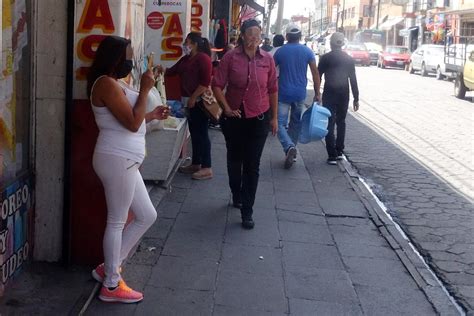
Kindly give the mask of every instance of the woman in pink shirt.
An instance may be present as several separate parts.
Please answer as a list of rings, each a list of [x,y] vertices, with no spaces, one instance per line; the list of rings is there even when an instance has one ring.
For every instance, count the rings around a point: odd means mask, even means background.
[[[224,110],[224,115],[221,121],[221,127],[226,141],[227,151],[227,164],[230,188],[232,192],[233,205],[241,210],[242,226],[247,229],[254,228],[253,213],[253,207],[258,184],[260,159],[269,130],[275,135],[278,129],[277,114],[277,80],[275,66],[272,56],[258,47],[261,41],[261,26],[257,20],[247,20],[240,27],[241,35],[237,47],[225,54],[218,67],[212,82],[214,94]],[[225,96],[222,90],[226,89]]]

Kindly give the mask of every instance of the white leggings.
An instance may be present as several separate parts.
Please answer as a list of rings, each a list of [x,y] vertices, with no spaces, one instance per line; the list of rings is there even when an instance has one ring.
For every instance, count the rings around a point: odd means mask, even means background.
[[[93,168],[103,184],[107,206],[107,222],[103,242],[105,273],[105,277],[103,285],[107,287],[116,287],[121,278],[119,269],[131,250],[148,229],[155,221],[157,217],[156,211],[152,204],[141,175],[138,170],[139,164],[129,159],[113,155],[98,153],[94,153],[93,160]],[[130,207],[134,216],[133,220],[125,227]]]

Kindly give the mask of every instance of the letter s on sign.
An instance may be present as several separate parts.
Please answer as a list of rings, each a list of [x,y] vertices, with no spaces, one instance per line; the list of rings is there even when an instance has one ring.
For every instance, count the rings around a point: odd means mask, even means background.
[[[181,57],[182,53],[182,49],[181,44],[183,42],[183,38],[181,37],[171,37],[164,39],[162,42],[162,50],[167,53],[161,55],[161,59],[164,60],[175,60]]]

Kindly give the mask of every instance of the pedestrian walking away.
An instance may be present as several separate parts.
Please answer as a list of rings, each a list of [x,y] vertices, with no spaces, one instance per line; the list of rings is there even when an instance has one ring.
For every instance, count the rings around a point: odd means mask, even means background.
[[[267,36],[266,38],[265,36],[264,41],[261,47],[260,48],[265,51],[268,52],[270,52],[273,48],[271,44],[270,45],[270,40]]]
[[[200,33],[196,32],[191,32],[187,36],[183,45],[183,51],[185,55],[172,67],[164,70],[162,66],[156,66],[158,72],[165,71],[165,76],[179,75],[181,82],[181,93],[183,97],[183,102],[188,111],[187,117],[191,136],[192,150],[192,161],[190,165],[180,167],[178,172],[192,174],[192,179],[199,180],[211,179],[213,176],[211,165],[211,144],[208,132],[209,118],[202,108],[203,106],[201,96],[210,86],[212,72],[211,51],[210,45],[207,39],[202,37]]]
[[[273,47],[269,53],[273,56],[280,47],[284,45],[285,38],[280,34],[278,34],[274,36],[273,41]],[[277,78],[278,76],[278,71],[277,72]],[[276,69],[278,70],[278,68]]]
[[[93,156],[93,168],[103,184],[107,208],[107,219],[103,242],[104,261],[91,272],[96,281],[103,282],[99,297],[102,301],[111,302],[133,303],[143,300],[143,294],[129,288],[121,277],[121,266],[131,250],[156,219],[157,215],[138,169],[145,156],[145,123],[155,119],[165,119],[168,115],[168,107],[158,106],[152,112],[146,113],[147,96],[155,81],[150,69],[141,76],[140,90],[136,91],[120,80],[128,76],[133,67],[131,42],[125,38],[109,36],[100,43],[88,75],[87,90],[99,132]],[[134,215],[133,220],[124,229],[130,208]]]
[[[336,165],[338,160],[343,158],[344,145],[346,129],[345,119],[347,114],[349,102],[349,82],[353,97],[353,107],[354,111],[358,111],[359,107],[359,93],[355,69],[355,64],[352,58],[342,51],[342,47],[345,41],[343,33],[336,32],[330,38],[331,52],[323,55],[320,59],[318,66],[320,77],[324,76],[324,84],[322,100],[323,106],[329,109],[331,113],[328,123],[328,133],[325,138],[326,146],[328,157],[327,162],[332,165]],[[337,132],[335,137],[335,127]]]
[[[280,34],[278,34],[274,36],[273,41],[273,47],[271,51],[269,52],[273,57],[274,55],[278,49],[284,45],[285,38]],[[276,66],[276,73],[277,79],[279,76],[279,68],[280,67]]]
[[[241,209],[242,227],[249,229],[254,228],[253,213],[253,208],[258,184],[260,160],[267,136],[270,128],[274,136],[278,129],[277,114],[277,81],[274,62],[270,54],[259,49],[261,30],[259,22],[255,20],[246,20],[241,26],[241,36],[237,47],[233,50],[224,55],[213,79],[213,85],[214,94],[224,110],[224,114],[221,120],[221,128],[225,138],[227,150],[227,165],[229,181],[234,206]],[[226,88],[226,94],[222,93]]]
[[[297,151],[296,147],[301,128],[301,119],[304,106],[304,101],[306,97],[307,77],[307,73],[308,65],[311,71],[315,91],[314,101],[320,102],[320,79],[313,51],[304,45],[300,44],[301,36],[301,30],[298,25],[290,24],[286,30],[286,38],[288,42],[277,50],[274,55],[275,65],[279,68],[278,89],[278,122],[279,126],[278,133],[278,137],[286,156],[284,166],[286,169],[290,169],[296,159]]]

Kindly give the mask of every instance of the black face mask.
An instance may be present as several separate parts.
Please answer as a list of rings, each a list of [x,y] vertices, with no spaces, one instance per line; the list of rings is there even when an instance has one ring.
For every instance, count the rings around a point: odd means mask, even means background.
[[[132,71],[133,67],[133,61],[131,60],[125,60],[118,68],[116,72],[117,78],[119,79],[127,77],[130,72]]]

